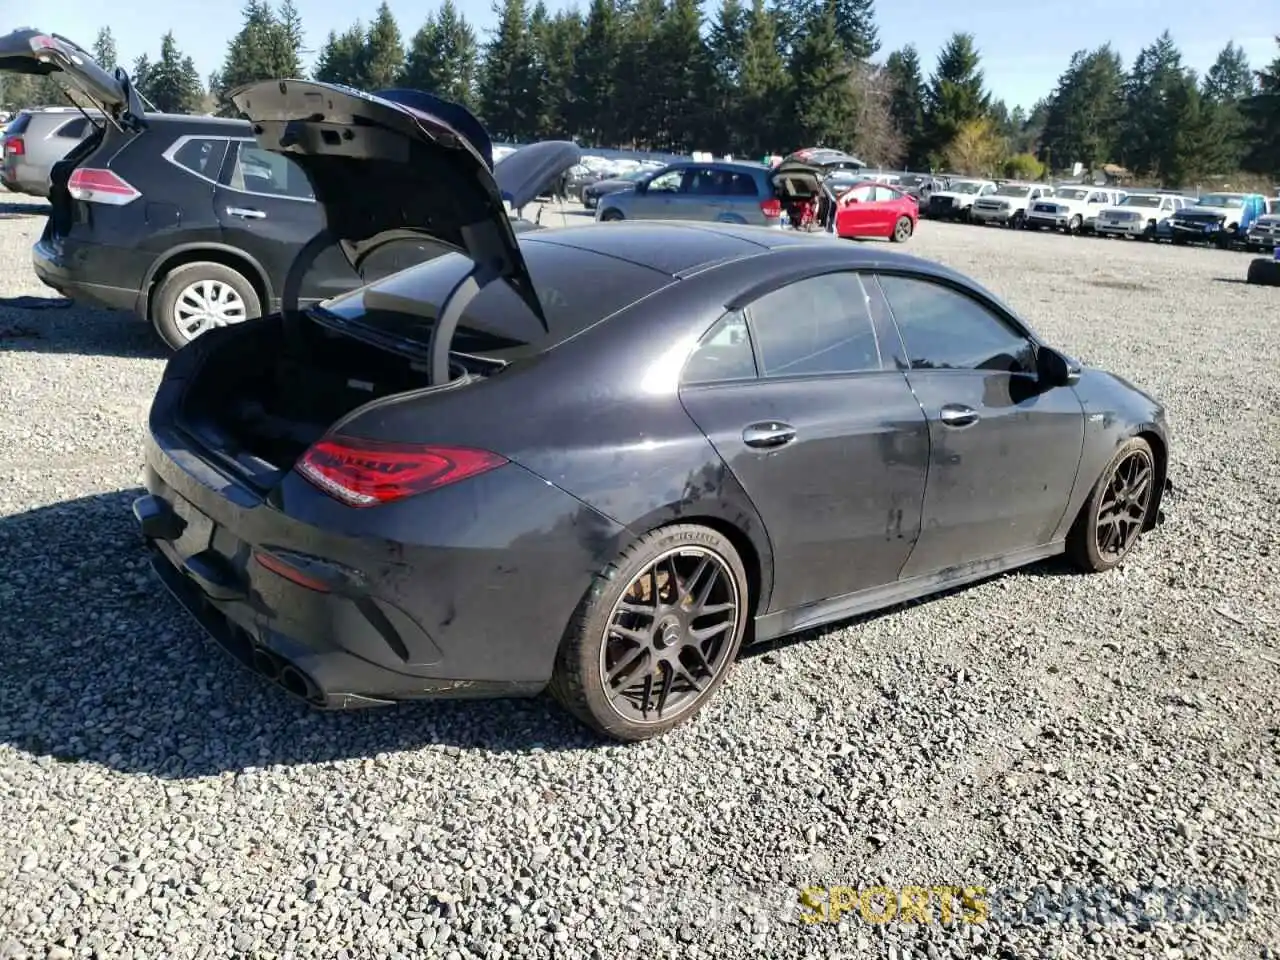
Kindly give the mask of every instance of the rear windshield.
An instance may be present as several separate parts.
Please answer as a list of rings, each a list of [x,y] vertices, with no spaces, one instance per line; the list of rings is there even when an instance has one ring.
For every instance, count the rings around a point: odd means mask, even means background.
[[[493,282],[472,299],[450,345],[453,352],[509,361],[547,350],[673,281],[671,276],[637,264],[583,250],[548,243],[524,242],[521,247],[550,328],[548,333],[521,298],[506,282]],[[317,311],[322,321],[326,314],[350,325],[368,327],[384,335],[409,340],[427,347],[443,299],[471,266],[471,260],[451,252],[323,304]]]
[[[4,136],[17,135],[22,134],[30,123],[31,114],[25,112],[21,113],[4,127],[3,132]]]

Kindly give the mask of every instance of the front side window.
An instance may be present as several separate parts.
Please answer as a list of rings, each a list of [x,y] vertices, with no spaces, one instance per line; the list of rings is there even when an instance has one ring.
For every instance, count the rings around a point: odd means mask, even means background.
[[[679,192],[684,174],[684,169],[677,169],[662,173],[649,182],[647,189],[650,192]]]
[[[913,369],[982,370],[1033,374],[1036,368],[1033,344],[985,306],[970,296],[940,283],[922,278],[882,275],[880,283],[898,326]]]
[[[765,377],[783,377],[845,374],[881,370],[881,357],[878,341],[868,308],[868,296],[860,278],[856,273],[840,272],[804,279],[770,292],[751,304],[747,310],[754,335],[760,374]]]
[[[758,374],[745,316],[741,311],[731,311],[723,316],[702,339],[686,362],[681,379],[684,384],[720,382],[755,378]]]
[[[293,161],[281,155],[242,142],[239,147],[236,162],[229,185],[234,190],[250,193],[306,200],[314,199],[312,188],[302,168]]]

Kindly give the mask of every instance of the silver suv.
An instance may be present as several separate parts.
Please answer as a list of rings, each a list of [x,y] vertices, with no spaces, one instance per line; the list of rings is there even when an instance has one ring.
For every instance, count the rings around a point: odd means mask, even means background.
[[[95,129],[86,113],[74,107],[45,107],[23,110],[4,128],[0,166],[0,182],[11,191],[44,198],[48,196],[50,172],[53,166]],[[101,123],[100,115],[91,109],[88,114]]]
[[[673,219],[751,224],[775,227],[780,226],[783,207],[772,180],[772,170],[765,165],[741,161],[686,162],[671,165],[619,192],[611,192],[600,198],[595,219],[602,221],[629,219]]]

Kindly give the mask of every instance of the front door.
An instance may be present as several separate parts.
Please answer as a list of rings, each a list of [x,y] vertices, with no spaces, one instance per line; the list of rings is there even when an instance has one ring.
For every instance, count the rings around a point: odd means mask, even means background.
[[[636,191],[634,197],[627,208],[628,216],[637,219],[671,219],[683,216],[675,210],[685,176],[685,167],[676,167],[667,169],[650,180],[644,188]]]
[[[303,170],[287,158],[261,149],[252,141],[232,140],[213,201],[225,242],[250,254],[266,271],[273,285],[273,303],[269,309],[279,309],[285,278],[302,249],[324,226],[324,217],[313,196],[310,184]],[[336,245],[326,248],[304,274],[299,291],[299,305],[305,306],[361,286],[361,280]]]
[[[762,296],[742,312],[729,312],[708,334],[687,363],[681,397],[687,411],[710,440],[758,509],[774,555],[775,584],[767,614],[894,582],[917,537],[927,469],[929,426],[902,373],[882,363],[880,345],[885,333],[870,316],[863,285],[858,274],[841,272],[801,280]]]
[[[976,299],[967,292],[924,277],[880,274],[879,283],[901,335],[897,358],[929,421],[931,450],[919,541],[903,570],[903,577],[932,574],[976,560],[995,559],[1050,543],[1076,483],[1084,436],[1084,410],[1072,387],[1045,388],[1037,379],[1034,345],[1022,330],[994,304]]]

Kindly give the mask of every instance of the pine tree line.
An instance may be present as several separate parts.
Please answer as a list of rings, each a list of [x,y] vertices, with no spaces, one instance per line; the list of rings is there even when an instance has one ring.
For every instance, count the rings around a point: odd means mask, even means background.
[[[384,1],[370,20],[328,34],[315,59],[314,78],[372,91],[400,86],[429,90],[466,104],[482,118],[495,140],[577,139],[586,144],[685,153],[698,149],[751,157],[816,144],[848,149],[877,164],[1032,177],[1079,162],[1094,172],[1113,165],[1144,178],[1178,184],[1243,170],[1280,175],[1280,53],[1265,69],[1254,71],[1239,46],[1228,44],[1202,78],[1189,68],[1167,30],[1127,67],[1109,44],[1075,53],[1052,91],[1030,110],[1010,109],[987,89],[976,39],[966,32],[952,35],[929,74],[911,44],[882,57],[872,0],[723,0],[708,23],[700,0],[590,0],[584,14],[573,8],[552,14],[542,0],[499,0],[497,25],[484,41],[451,0],[440,0],[440,7],[407,39]],[[138,58],[131,71],[139,90],[158,110],[235,112],[224,92],[257,79],[306,76],[303,26],[292,1],[248,0],[221,69],[204,85],[170,33],[162,38],[158,59]],[[48,78],[20,78],[7,84],[0,102],[9,107],[63,100]],[[114,41],[104,28],[93,50],[108,68],[116,63]]]

